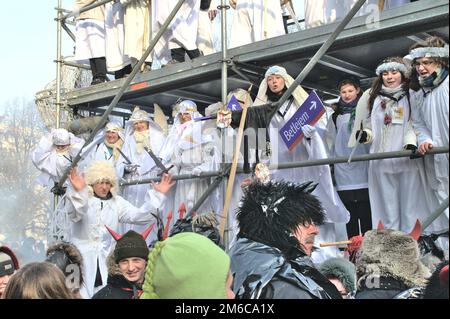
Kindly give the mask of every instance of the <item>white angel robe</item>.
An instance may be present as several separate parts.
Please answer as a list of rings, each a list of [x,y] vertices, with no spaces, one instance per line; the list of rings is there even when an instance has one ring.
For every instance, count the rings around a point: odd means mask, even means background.
[[[170,50],[182,47],[187,50],[193,50],[197,49],[197,36],[199,21],[200,4],[201,0],[186,0],[155,47],[155,56],[164,66],[170,59]],[[162,1],[158,0],[152,0],[152,6],[155,16],[153,26],[153,31],[155,34],[159,31],[178,1],[179,0],[166,0]]]
[[[52,137],[49,135],[42,137],[36,148],[32,151],[31,158],[33,163],[37,169],[41,171],[41,173],[37,180],[38,183],[42,185],[53,186],[54,183],[59,181],[65,172],[70,166],[72,162],[84,144],[84,140],[76,137],[70,132],[72,144],[66,151],[62,153],[56,152],[56,149],[52,142]]]
[[[355,4],[358,0],[305,0],[305,24],[306,28],[312,28],[335,22],[340,21],[344,18]],[[379,14],[378,0],[367,0],[354,17],[370,15],[374,16]],[[385,0],[384,10],[391,9],[405,4],[411,2],[408,0]]]
[[[449,78],[447,77],[441,84],[424,97],[423,91],[411,92],[411,100],[413,111],[413,123],[414,129],[418,136],[418,145],[427,142],[431,142],[434,147],[449,147]],[[424,158],[427,183],[427,187],[432,189],[434,194],[438,201],[430,203],[434,211],[449,195],[449,153],[436,155],[428,156]],[[437,231],[448,228],[449,222],[449,211],[447,207],[445,214],[435,221],[429,228]]]
[[[237,47],[263,40],[279,36],[285,34],[280,1],[276,0],[238,0],[234,14],[232,23],[230,45],[231,48]]]
[[[134,61],[138,61],[149,46],[152,32],[151,18],[152,16],[150,4],[150,0],[122,0],[124,8],[125,39],[124,47],[124,51],[127,56]],[[147,62],[152,62],[152,53],[146,59]]]
[[[98,291],[107,284],[108,271],[107,266],[107,257],[113,250],[115,246],[115,241],[105,226],[109,227],[120,234],[123,234],[119,227],[119,223],[139,224],[144,230],[157,221],[151,213],[155,213],[156,209],[164,207],[165,195],[153,190],[146,191],[144,203],[140,208],[136,207],[121,197],[117,195],[108,200],[103,200],[90,195],[87,188],[79,192],[74,191],[72,187],[69,187],[65,200],[64,205],[71,222],[69,241],[75,245],[80,251],[83,258],[84,275],[84,284],[81,288],[81,294],[83,298],[90,298]],[[94,287],[97,270],[97,261],[102,279],[102,286]]]
[[[196,170],[199,172],[211,172],[219,169],[219,164],[217,156],[218,154],[212,139],[205,139],[206,135],[201,143],[192,143],[185,141],[180,141],[174,152],[172,162],[178,168],[178,175],[191,174]],[[181,203],[185,203],[187,211],[191,210],[205,192],[211,182],[211,179],[193,179],[189,180],[181,180],[177,182],[174,205],[177,209]],[[208,213],[213,211],[217,213],[220,206],[214,199],[213,192],[196,211],[199,214]],[[178,217],[177,215],[173,220],[175,222]]]
[[[137,180],[142,179],[155,178],[160,171],[151,157],[144,149],[139,154],[136,145],[136,141],[130,123],[127,123],[127,127],[125,133],[125,138],[122,151],[127,158],[134,164],[139,165],[137,169],[136,173],[130,174],[125,173],[125,167],[127,163],[124,157],[120,156],[116,164],[116,169],[119,180],[122,176],[124,180]],[[144,203],[145,196],[148,190],[152,188],[150,183],[136,185],[124,186],[122,192],[122,196],[132,204],[139,207]],[[155,155],[159,156],[165,141],[165,137],[161,131],[151,124],[149,128],[150,132],[149,136],[151,148]],[[143,232],[146,226],[133,225],[124,223],[121,227],[122,234],[131,229],[137,232]],[[146,239],[149,244],[156,239],[156,227]],[[163,219],[168,212],[164,210],[160,210],[160,215]],[[168,159],[162,159],[163,164],[167,164]]]
[[[120,2],[110,2],[105,5],[105,31],[106,35],[105,39],[106,51],[106,56],[107,70],[111,72],[118,71],[131,63],[128,57],[124,52],[124,12]]]
[[[197,39],[197,46],[199,50],[204,54],[202,55],[207,55],[215,53],[216,51],[214,47],[213,25],[213,21],[210,20],[208,11],[199,10],[199,19]],[[217,10],[217,5],[216,0],[212,0],[210,6],[210,10]]]
[[[342,191],[364,189],[368,188],[368,170],[369,162],[365,161],[361,162],[357,162],[334,164],[334,175],[336,183],[336,191]],[[327,124],[326,139],[329,144],[330,153],[332,157],[349,157],[353,150],[354,149],[348,147],[348,143],[352,130],[349,130],[348,125],[351,113],[338,115],[336,119],[336,125],[331,118]],[[365,144],[358,144],[353,156],[369,154],[370,146]]]
[[[431,212],[428,202],[432,195],[429,188],[426,184],[424,164],[422,159],[413,159],[405,158],[387,159],[370,161],[368,174],[369,190],[373,228],[375,229],[381,220],[386,228],[394,229],[409,233],[413,228],[417,219],[424,220]],[[410,117],[410,107],[407,97],[403,97],[395,107],[402,111],[394,112],[392,124],[384,125],[385,111],[381,105],[380,96],[375,99],[371,114],[368,114],[368,102],[369,91],[365,91],[357,106],[354,128],[350,139],[349,146],[354,146],[356,132],[362,123],[363,129],[372,132],[373,140],[370,147],[370,153],[375,153],[401,151],[408,144],[416,145],[417,141]]]

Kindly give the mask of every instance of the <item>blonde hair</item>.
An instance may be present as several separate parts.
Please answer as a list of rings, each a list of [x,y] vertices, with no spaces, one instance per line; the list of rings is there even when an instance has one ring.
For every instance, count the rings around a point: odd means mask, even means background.
[[[66,285],[64,273],[55,265],[47,262],[41,262],[39,263],[31,263],[26,265],[14,274],[11,279],[10,279],[3,295],[3,299],[74,299],[74,296]]]

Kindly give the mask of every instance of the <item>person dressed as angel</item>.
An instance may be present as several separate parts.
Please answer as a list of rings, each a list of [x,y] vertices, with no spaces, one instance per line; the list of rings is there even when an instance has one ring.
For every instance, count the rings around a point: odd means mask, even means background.
[[[31,160],[35,166],[41,173],[37,180],[38,183],[42,185],[53,186],[53,184],[58,182],[65,172],[70,166],[74,157],[75,157],[84,145],[84,140],[77,137],[63,128],[57,128],[59,129],[54,129],[48,134],[42,137],[37,146],[33,150],[31,154]]]
[[[110,161],[114,166],[119,158],[121,149],[123,145],[124,141],[124,136],[123,129],[120,123],[114,122],[108,122],[105,127],[104,130],[100,131],[91,143],[84,148],[82,154],[82,160],[78,166],[81,168],[88,167],[91,162],[95,160],[103,160]]]
[[[120,155],[116,164],[116,169],[119,179],[131,181],[153,178],[157,177],[161,172],[157,165],[147,150],[150,150],[155,156],[159,158],[164,165],[168,164],[171,158],[161,158],[161,152],[166,138],[160,126],[152,120],[147,112],[136,107],[125,126],[125,137],[121,155]],[[142,205],[145,199],[145,195],[151,186],[147,183],[127,186],[123,187],[122,196],[132,204],[138,207]],[[145,230],[145,226],[126,224],[122,224],[121,234],[131,229],[137,232],[141,232]],[[154,234],[152,234],[146,239],[149,244],[155,239]]]
[[[264,79],[259,86],[259,91],[251,109],[249,109],[246,120],[259,128],[267,128],[265,136],[259,136],[266,139],[266,150],[250,150],[261,158],[256,162],[261,162],[274,167],[282,163],[290,163],[327,158],[326,148],[315,126],[304,124],[301,128],[304,137],[297,146],[290,151],[283,141],[279,131],[294,116],[308,96],[305,90],[300,85],[296,88],[286,102],[274,113],[271,107],[263,106],[269,103],[273,103],[278,101],[294,82],[293,78],[288,74],[286,69],[280,66],[271,66],[267,71]],[[283,169],[272,169],[272,174],[274,179],[297,183],[312,181],[318,184],[313,194],[319,198],[326,212],[326,219],[324,224],[320,226],[320,234],[315,240],[319,242],[326,241],[336,241],[335,223],[347,223],[351,217],[340,199],[333,185],[330,168],[326,165],[314,167]],[[340,253],[336,247],[329,247],[313,253],[312,257],[315,262],[320,262],[330,257],[335,257]],[[239,113],[233,112],[231,125],[236,126],[240,120]]]
[[[193,101],[187,100],[179,103],[176,112],[174,125],[169,138],[176,141],[173,146],[172,162],[176,167],[179,175],[191,174],[199,176],[204,172],[209,172],[218,170],[219,164],[218,152],[215,147],[213,134],[205,134],[202,122],[195,122],[194,119],[202,116],[197,110],[197,106]],[[177,185],[175,196],[174,207],[178,207],[183,202],[186,206],[187,211],[190,211],[207,189],[210,183],[210,179],[190,179],[188,180],[180,180]],[[218,212],[217,202],[211,199],[215,197],[209,196],[207,200],[195,211],[200,214],[213,211]]]

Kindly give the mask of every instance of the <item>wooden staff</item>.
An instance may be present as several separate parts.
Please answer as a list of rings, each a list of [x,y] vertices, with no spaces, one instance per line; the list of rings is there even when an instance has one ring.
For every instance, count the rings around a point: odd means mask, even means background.
[[[224,236],[225,228],[227,221],[228,212],[234,184],[237,168],[239,155],[242,142],[247,113],[248,108],[250,99],[246,99],[245,103],[243,107],[238,133],[236,144],[236,148],[233,157],[232,164],[225,197],[224,205],[221,217],[223,218],[220,224],[220,234],[222,238]],[[247,92],[250,94],[252,88],[252,84]]]
[[[352,244],[352,241],[350,240],[346,241],[332,242],[323,243],[320,243],[320,247],[326,247],[335,246],[344,245],[348,245]]]

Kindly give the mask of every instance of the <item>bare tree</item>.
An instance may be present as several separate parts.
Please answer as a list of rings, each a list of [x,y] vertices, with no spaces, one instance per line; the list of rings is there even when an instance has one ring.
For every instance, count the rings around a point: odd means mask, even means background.
[[[20,240],[31,234],[35,237],[45,238],[46,214],[49,208],[50,191],[38,185],[35,181],[39,173],[31,161],[31,152],[45,132],[44,127],[33,102],[25,99],[16,99],[1,106],[6,111],[0,117],[0,204],[0,233],[7,236],[7,240],[12,241]]]

